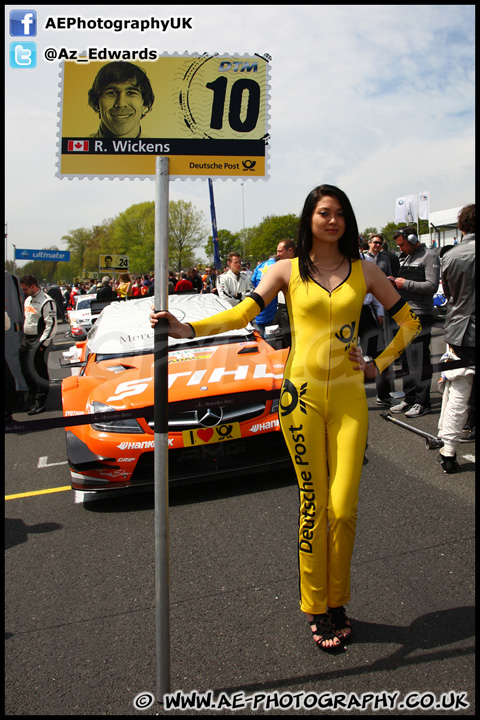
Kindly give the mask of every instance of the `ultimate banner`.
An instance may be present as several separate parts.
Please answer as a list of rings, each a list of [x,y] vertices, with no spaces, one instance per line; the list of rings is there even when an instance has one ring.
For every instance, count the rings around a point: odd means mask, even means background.
[[[57,176],[61,178],[143,178],[155,176],[155,157],[169,156],[170,178],[205,177],[235,177],[266,178],[268,174],[270,55],[205,55],[161,55],[155,60],[138,63],[122,60],[108,62],[88,61],[63,61],[61,73]]]

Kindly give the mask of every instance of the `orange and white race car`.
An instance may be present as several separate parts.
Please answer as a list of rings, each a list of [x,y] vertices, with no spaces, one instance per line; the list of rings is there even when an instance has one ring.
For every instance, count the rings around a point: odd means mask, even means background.
[[[279,424],[278,413],[280,390],[288,349],[275,349],[249,325],[243,329],[191,340],[169,338],[168,365],[168,454],[169,482],[218,479],[251,471],[291,466]],[[154,332],[150,325],[151,297],[111,305],[104,309],[84,342],[80,342],[64,355],[62,365],[71,364],[73,374],[62,382],[63,415],[71,418],[87,414],[145,409],[144,416],[121,418],[102,422],[101,414],[94,424],[82,424],[66,427],[67,454],[73,490],[92,491],[153,484],[154,427],[153,418],[154,386]],[[230,306],[213,294],[205,295],[169,295],[169,310],[184,322],[210,316]]]

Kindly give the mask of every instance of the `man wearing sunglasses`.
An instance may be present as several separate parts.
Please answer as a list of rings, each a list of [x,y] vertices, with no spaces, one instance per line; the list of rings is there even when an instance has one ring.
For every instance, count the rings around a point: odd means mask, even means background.
[[[368,244],[368,250],[367,255],[374,259],[376,264],[386,276],[392,275],[392,271],[390,259],[382,250],[382,246],[384,242],[383,236],[376,234],[369,235]]]

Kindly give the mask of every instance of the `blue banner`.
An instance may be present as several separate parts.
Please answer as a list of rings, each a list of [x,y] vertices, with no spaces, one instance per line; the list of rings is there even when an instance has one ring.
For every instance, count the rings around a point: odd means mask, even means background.
[[[208,181],[209,185],[210,200],[210,204],[212,227],[213,240],[214,258],[214,264],[216,269],[220,270],[222,267],[219,251],[217,228],[214,200],[213,189],[213,182],[209,177]]]
[[[15,249],[15,260],[55,261],[68,262],[70,261],[70,251],[46,250]]]

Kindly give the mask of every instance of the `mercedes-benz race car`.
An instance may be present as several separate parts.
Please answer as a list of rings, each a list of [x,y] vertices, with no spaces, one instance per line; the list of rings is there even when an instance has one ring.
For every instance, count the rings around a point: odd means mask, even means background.
[[[67,314],[70,327],[70,334],[77,340],[83,340],[92,326],[92,321],[91,304],[96,298],[96,293],[89,293],[91,294],[77,295],[74,300],[75,304],[73,310],[67,310]]]
[[[169,482],[213,479],[282,467],[292,467],[279,425],[278,412],[280,390],[288,349],[274,349],[249,325],[243,329],[191,340],[168,338],[168,456]],[[154,331],[150,326],[151,297],[110,305],[104,309],[85,340],[64,353],[63,368],[66,362],[72,366],[72,375],[62,381],[62,400],[64,417],[74,417],[86,414],[149,408],[144,416],[102,422],[101,416],[94,424],[82,424],[66,427],[67,454],[73,489],[87,491],[154,484],[154,427],[153,416],[154,390]],[[182,321],[192,321],[210,316],[230,306],[213,294],[169,295],[169,310]]]

